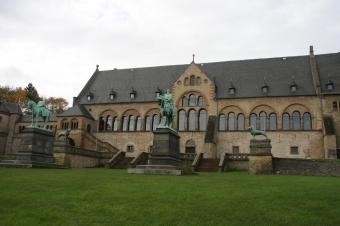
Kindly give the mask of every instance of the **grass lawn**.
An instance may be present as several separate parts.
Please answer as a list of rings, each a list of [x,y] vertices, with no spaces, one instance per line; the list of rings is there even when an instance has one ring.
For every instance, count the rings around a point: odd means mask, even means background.
[[[194,176],[175,176],[141,175],[126,174],[126,170],[113,170],[101,168],[60,170],[48,169],[0,169],[0,225],[18,225],[22,226],[33,225],[168,225],[325,225],[340,225],[340,178],[334,177],[301,176],[289,175],[250,175],[246,172],[208,173],[200,173]]]

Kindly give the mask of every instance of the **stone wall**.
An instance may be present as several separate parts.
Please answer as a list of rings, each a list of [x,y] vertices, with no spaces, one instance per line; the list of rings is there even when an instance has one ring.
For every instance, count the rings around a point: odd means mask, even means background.
[[[273,158],[273,170],[275,174],[296,174],[305,175],[328,176],[340,176],[340,162],[327,162],[309,159],[291,159],[277,158]]]

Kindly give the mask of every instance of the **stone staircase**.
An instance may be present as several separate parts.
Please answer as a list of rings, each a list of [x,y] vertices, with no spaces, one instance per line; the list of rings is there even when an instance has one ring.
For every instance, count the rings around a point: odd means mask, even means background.
[[[113,169],[127,169],[129,167],[129,163],[131,163],[134,158],[135,157],[124,157],[126,156],[122,157],[121,158],[112,168]]]
[[[221,159],[215,158],[205,158],[201,159],[200,159],[199,163],[195,171],[198,172],[218,172],[218,167],[220,160]]]

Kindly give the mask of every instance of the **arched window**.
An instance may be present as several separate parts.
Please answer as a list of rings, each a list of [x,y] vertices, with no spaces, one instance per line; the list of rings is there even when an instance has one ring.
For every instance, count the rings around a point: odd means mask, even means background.
[[[243,114],[239,114],[237,119],[238,127],[237,129],[240,130],[244,130],[245,125],[244,124],[244,115]]]
[[[224,114],[220,114],[219,117],[219,130],[222,130],[220,131],[225,130],[226,130],[226,118]]]
[[[139,131],[141,130],[141,118],[139,115],[136,120],[136,130]]]
[[[127,131],[128,122],[127,117],[124,116],[122,122],[122,131]]]
[[[150,131],[151,127],[150,124],[150,116],[146,116],[145,123],[145,131]]]
[[[285,130],[289,130],[290,128],[290,117],[288,113],[284,113],[282,117],[282,129]]]
[[[250,126],[253,126],[256,130],[257,128],[257,118],[256,114],[252,113],[250,116]]]
[[[86,131],[90,133],[91,132],[91,128],[90,124],[88,124],[86,130],[88,130]]]
[[[179,114],[178,119],[178,129],[179,131],[183,131],[185,130],[185,126],[186,122],[185,112],[184,110],[180,110],[178,116]]]
[[[333,104],[333,111],[337,111],[338,109],[338,105],[336,101],[334,101]]]
[[[184,96],[182,99],[182,106],[187,106],[188,105],[187,98]]]
[[[189,106],[196,106],[196,95],[195,94],[191,94],[189,97]]]
[[[71,124],[71,129],[78,129],[78,121],[76,119],[72,119]]]
[[[312,129],[311,122],[311,117],[310,113],[304,113],[303,118],[304,122],[303,120],[304,126],[304,130],[310,130]]]
[[[190,80],[190,86],[194,86],[195,84],[195,76],[193,75],[191,75]]]
[[[260,130],[266,130],[266,117],[267,119],[266,114],[265,112],[261,112],[260,115]]]
[[[113,131],[117,131],[118,129],[118,117],[114,117],[113,124]]]
[[[103,117],[100,117],[99,126],[99,131],[104,131],[104,128],[105,122]]]
[[[196,114],[195,110],[190,110],[189,112],[188,127],[189,131],[194,131],[196,128]]]
[[[66,119],[62,120],[61,130],[62,129],[68,129],[69,123],[67,119]]]
[[[200,96],[198,98],[198,103],[197,104],[198,106],[202,106],[203,104],[203,98],[204,97]]]
[[[302,129],[300,127],[300,113],[298,111],[294,111],[296,112],[293,112],[293,130],[298,130]]]
[[[113,121],[112,120],[112,116],[108,115],[110,116],[107,116],[106,125],[106,131],[112,131],[112,125]]]
[[[228,115],[228,130],[235,130],[235,114],[232,112],[231,111]]]
[[[205,109],[201,109],[199,112],[199,130],[201,131],[205,131],[206,127],[206,111]]]
[[[196,146],[194,140],[190,139],[192,140],[188,140],[186,143],[185,153],[195,153],[195,148]]]
[[[158,117],[155,113],[155,115],[153,115],[153,119],[152,128],[153,131],[156,130],[156,129],[158,125]]]
[[[134,117],[132,114],[129,118],[129,131],[134,131],[135,129],[135,122]]]
[[[277,128],[277,118],[275,113],[271,113],[269,116],[270,120],[269,118],[270,122],[269,120],[269,129],[272,130],[276,130]]]

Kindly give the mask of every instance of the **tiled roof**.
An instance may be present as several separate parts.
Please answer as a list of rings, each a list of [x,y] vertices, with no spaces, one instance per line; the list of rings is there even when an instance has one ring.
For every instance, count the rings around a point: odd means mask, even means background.
[[[9,113],[13,114],[17,114],[21,115],[23,114],[21,110],[20,105],[16,103],[6,102],[1,102],[0,107],[0,111]]]
[[[321,86],[321,92],[325,94],[332,94],[336,93],[339,94],[340,92],[340,53],[336,53],[338,54],[330,54],[318,55],[316,58],[319,74]],[[327,90],[326,87],[326,83],[330,80],[333,82],[334,86],[334,90]]]
[[[221,62],[198,64],[196,65],[213,81],[218,85],[217,98],[243,98],[269,96],[275,97],[282,96],[295,96],[316,95],[311,70],[309,55],[304,56],[298,56],[274,58]],[[142,68],[101,71],[96,71],[85,86],[78,96],[77,104],[95,104],[112,103],[135,102],[146,102],[155,101],[155,95],[158,85],[163,92],[172,85],[186,69],[190,65],[174,65],[172,66],[165,66]],[[339,53],[334,54],[316,55],[316,59],[320,73],[322,87],[325,88],[325,74],[330,73],[333,84],[339,84]],[[261,94],[261,88],[264,83],[264,77],[270,91],[266,94]],[[298,87],[298,92],[290,92],[290,86],[294,80]],[[230,96],[229,91],[231,81],[236,90],[236,94]],[[136,98],[131,100],[128,96],[132,88],[136,91]],[[109,99],[109,95],[112,90],[116,93],[116,97],[112,100]],[[94,95],[90,101],[85,98],[90,91]]]
[[[79,116],[83,116],[94,120],[94,119],[91,114],[87,111],[85,107],[81,105],[75,105],[64,112],[58,115],[58,117],[62,117]]]

